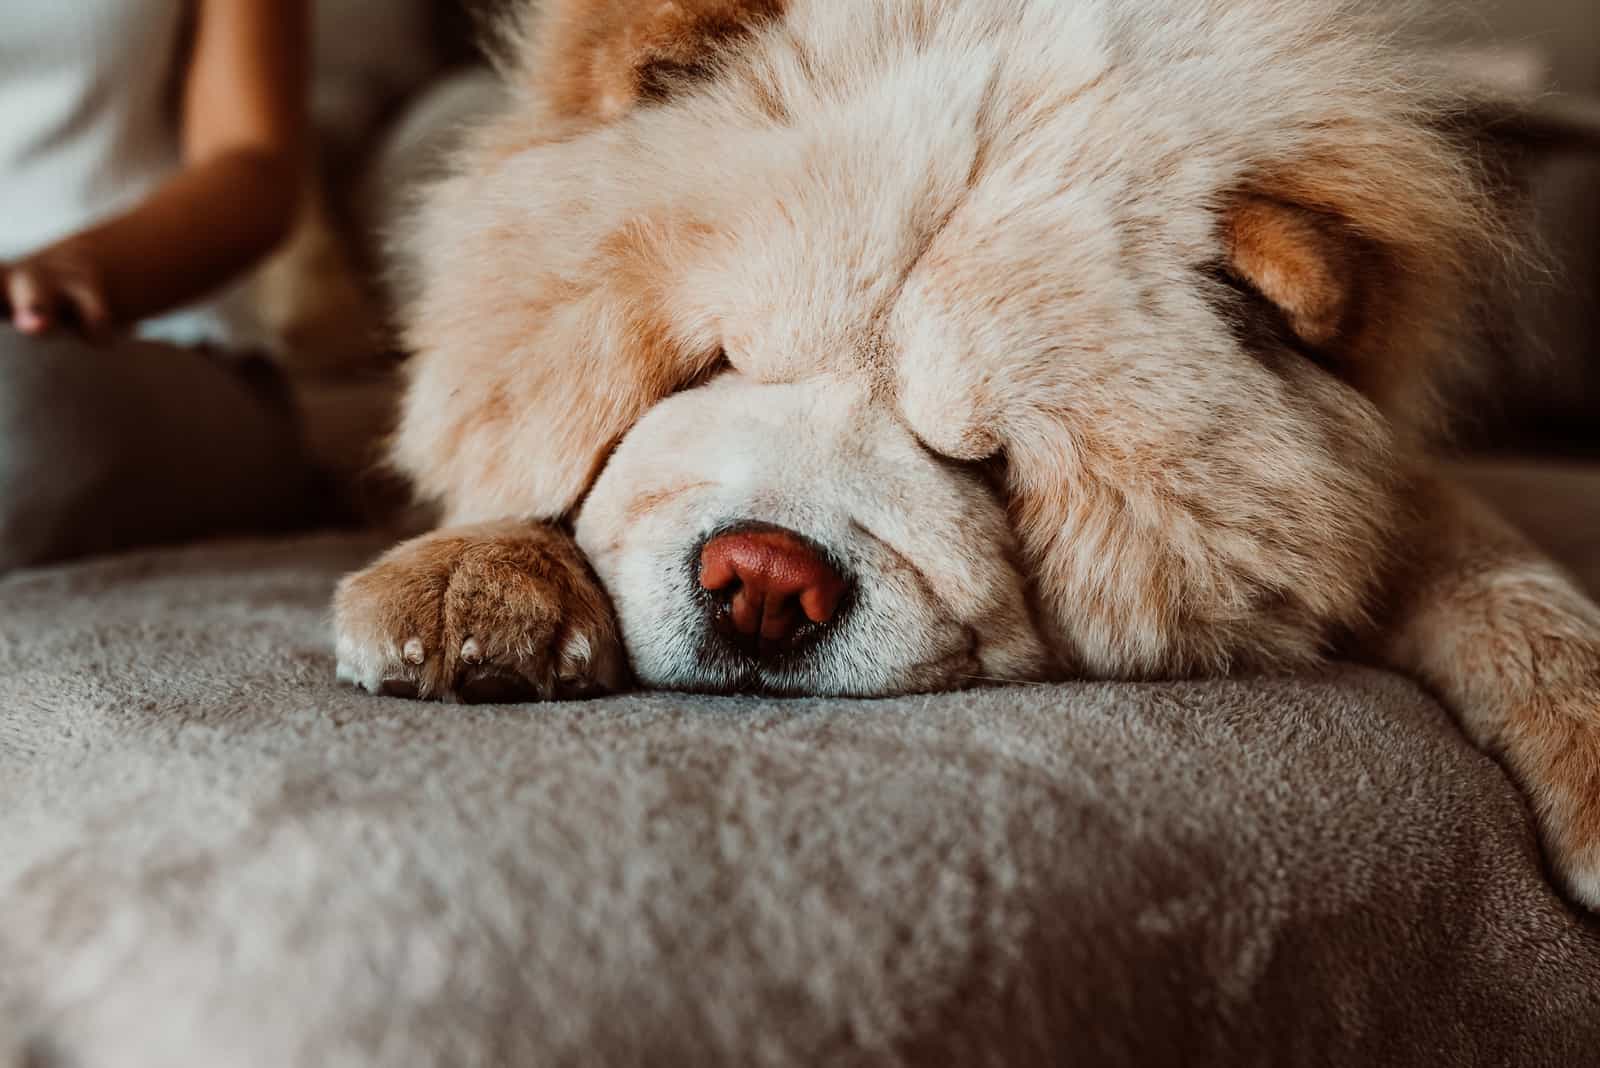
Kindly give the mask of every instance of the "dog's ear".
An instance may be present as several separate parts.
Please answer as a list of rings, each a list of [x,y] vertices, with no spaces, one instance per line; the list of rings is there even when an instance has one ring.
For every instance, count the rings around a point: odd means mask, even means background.
[[[1223,205],[1224,276],[1246,296],[1234,315],[1252,338],[1297,349],[1374,400],[1380,407],[1413,423],[1439,413],[1442,397],[1473,361],[1473,351],[1505,315],[1513,284],[1524,264],[1528,192],[1540,161],[1565,153],[1600,150],[1600,111],[1551,100],[1520,101],[1505,97],[1460,98],[1439,108],[1433,124],[1361,132],[1330,124],[1310,152],[1263,171]]]
[[[1389,205],[1354,181],[1362,172],[1333,168],[1320,172],[1289,172],[1290,178],[1263,183],[1230,198],[1222,213],[1223,278],[1232,288],[1226,312],[1247,348],[1274,359],[1286,351],[1305,357],[1359,391],[1402,422],[1431,422],[1443,362],[1451,358],[1463,310],[1477,304],[1470,264],[1499,262],[1498,223],[1488,224],[1455,193],[1430,204],[1424,194],[1412,199],[1402,187]],[[1400,206],[1414,204],[1414,214]]]
[[[1240,293],[1231,310],[1249,338],[1272,348],[1297,350],[1359,391],[1403,425],[1436,431],[1447,394],[1472,361],[1469,338],[1482,311],[1503,291],[1519,251],[1520,197],[1512,196],[1486,154],[1467,149],[1456,139],[1404,116],[1324,123],[1291,157],[1264,163],[1222,206],[1220,221],[1224,276]]]
[[[517,64],[557,118],[579,122],[609,122],[637,106],[659,103],[696,82],[713,77],[722,58],[759,29],[782,16],[786,0],[546,0],[523,30],[523,58]]]
[[[1230,277],[1253,292],[1275,315],[1292,339],[1309,352],[1332,352],[1349,325],[1361,282],[1361,243],[1335,218],[1288,202],[1243,193],[1230,205],[1224,216],[1226,269]]]

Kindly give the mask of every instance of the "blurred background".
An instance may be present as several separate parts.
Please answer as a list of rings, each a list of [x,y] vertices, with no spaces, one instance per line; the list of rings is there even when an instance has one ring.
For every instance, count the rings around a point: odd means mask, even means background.
[[[286,362],[308,385],[304,390],[322,453],[349,471],[367,466],[389,401],[380,378],[396,357],[386,309],[405,295],[383,271],[383,235],[403,219],[409,190],[433,171],[465,119],[495,105],[495,88],[475,45],[475,23],[500,0],[319,0],[316,111],[321,151],[314,195],[298,237],[259,276],[254,286],[263,317],[280,339]],[[1528,178],[1552,270],[1528,283],[1506,309],[1486,386],[1468,398],[1465,445],[1480,452],[1600,456],[1600,156],[1566,151],[1530,161]],[[1550,107],[1583,116],[1600,126],[1600,8],[1595,0],[1468,0],[1419,32],[1426,46],[1447,52],[1471,76],[1521,92],[1544,94]]]
[[[1600,455],[1600,157],[1570,152],[1535,161],[1532,179],[1539,229],[1550,256],[1553,275],[1527,287],[1519,317],[1533,334],[1503,358],[1500,373],[1480,400],[1468,442],[1493,450],[1545,450]],[[1468,0],[1443,21],[1435,40],[1503,58],[1503,69],[1533,92],[1554,93],[1550,106],[1575,113],[1600,131],[1600,4],[1593,0]]]

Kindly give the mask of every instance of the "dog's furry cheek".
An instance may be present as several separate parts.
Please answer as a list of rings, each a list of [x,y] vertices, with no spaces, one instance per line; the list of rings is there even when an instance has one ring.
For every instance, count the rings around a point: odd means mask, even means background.
[[[647,409],[704,368],[716,349],[675,329],[659,280],[671,274],[664,259],[684,255],[694,225],[687,221],[623,225],[608,233],[603,217],[571,224],[558,243],[530,219],[495,205],[494,175],[436,189],[424,211],[419,245],[428,251],[405,335],[414,359],[391,458],[424,498],[441,502],[452,523],[505,518],[553,519],[568,513],[587,488],[610,449]],[[571,244],[594,252],[566,263],[557,257]]]
[[[1060,656],[1095,677],[1155,678],[1301,668],[1319,662],[1336,636],[1364,625],[1392,544],[1400,491],[1381,449],[1347,457],[1319,449],[1272,450],[1274,435],[1237,418],[1206,428],[1221,439],[1213,447],[1197,448],[1195,435],[1137,440],[1126,427],[1152,423],[1149,414],[1130,407],[1119,435],[1116,425],[1084,423],[1069,427],[1047,412],[1015,416],[1005,443],[1012,519],[1034,581],[1043,627]],[[1293,429],[1278,418],[1283,436]]]

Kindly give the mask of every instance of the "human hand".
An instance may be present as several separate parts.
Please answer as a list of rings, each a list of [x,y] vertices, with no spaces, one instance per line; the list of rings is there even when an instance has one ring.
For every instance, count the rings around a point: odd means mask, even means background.
[[[100,268],[91,252],[69,241],[45,249],[21,260],[10,263],[0,262],[0,314],[23,334],[38,335],[62,328],[75,329],[92,338],[100,338],[110,333],[114,324]]]

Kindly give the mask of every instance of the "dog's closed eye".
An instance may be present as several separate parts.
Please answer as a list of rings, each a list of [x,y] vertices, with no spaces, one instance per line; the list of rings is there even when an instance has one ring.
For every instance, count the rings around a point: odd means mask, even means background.
[[[1242,349],[1271,366],[1286,354],[1305,359],[1331,372],[1338,370],[1331,354],[1309,343],[1295,331],[1283,310],[1226,262],[1215,262],[1205,266],[1200,272],[1213,287],[1214,300]]]
[[[707,61],[693,61],[685,62],[662,57],[653,57],[643,61],[634,70],[636,98],[643,104],[649,105],[665,103],[696,84],[711,80],[715,73],[715,65]]]
[[[997,496],[1003,497],[1008,493],[1009,477],[1009,459],[1004,449],[1000,448],[988,456],[976,459],[966,459],[949,455],[932,446],[912,428],[908,426],[913,440],[929,456],[944,466],[964,471],[975,477]]]
[[[681,393],[704,386],[722,374],[732,371],[733,367],[725,349],[719,346],[715,353],[700,363],[700,370],[672,392]]]

